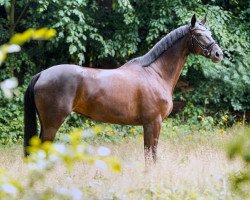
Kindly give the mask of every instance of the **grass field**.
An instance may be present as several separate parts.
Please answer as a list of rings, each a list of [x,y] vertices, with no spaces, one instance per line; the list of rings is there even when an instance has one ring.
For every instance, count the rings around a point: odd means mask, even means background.
[[[93,166],[80,163],[76,164],[72,172],[68,172],[64,166],[56,166],[54,171],[48,173],[45,181],[38,181],[37,188],[39,192],[48,187],[55,188],[65,186],[69,188],[76,187],[84,191],[84,195],[85,199],[181,199],[226,199],[245,199],[238,194],[231,191],[229,176],[231,173],[236,172],[243,166],[240,160],[228,160],[226,153],[226,146],[237,130],[231,129],[224,133],[215,133],[199,134],[199,132],[184,136],[177,136],[169,138],[161,137],[158,149],[158,160],[156,165],[146,171],[144,166],[143,147],[143,140],[141,136],[135,138],[125,139],[122,143],[112,144],[108,143],[102,144],[110,148],[115,156],[121,161],[123,168],[122,173],[115,173],[108,171],[102,171]],[[25,184],[25,175],[27,171],[22,159],[22,145],[13,145],[9,146],[0,146],[0,168],[6,169],[9,173],[9,175],[20,180]]]

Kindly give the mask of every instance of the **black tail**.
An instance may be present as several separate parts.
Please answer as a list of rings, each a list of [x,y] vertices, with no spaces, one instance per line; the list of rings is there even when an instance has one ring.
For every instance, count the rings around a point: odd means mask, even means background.
[[[36,107],[34,97],[34,87],[36,83],[40,76],[40,72],[39,74],[36,74],[32,79],[25,93],[24,100],[24,153],[26,157],[28,154],[26,150],[26,147],[29,146],[29,141],[37,132],[36,111]]]

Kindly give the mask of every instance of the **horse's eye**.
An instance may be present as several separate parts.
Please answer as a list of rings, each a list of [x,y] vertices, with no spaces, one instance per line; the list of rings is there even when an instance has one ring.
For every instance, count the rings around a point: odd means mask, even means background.
[[[199,33],[197,33],[197,34],[195,35],[199,37],[203,35]]]

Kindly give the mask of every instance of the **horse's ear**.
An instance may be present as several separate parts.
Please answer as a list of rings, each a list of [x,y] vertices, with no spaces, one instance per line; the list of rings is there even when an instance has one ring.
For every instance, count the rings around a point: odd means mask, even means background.
[[[192,17],[191,22],[191,27],[194,28],[195,26],[196,21],[196,17],[195,13]]]
[[[207,20],[207,13],[204,18],[201,22],[204,26]]]

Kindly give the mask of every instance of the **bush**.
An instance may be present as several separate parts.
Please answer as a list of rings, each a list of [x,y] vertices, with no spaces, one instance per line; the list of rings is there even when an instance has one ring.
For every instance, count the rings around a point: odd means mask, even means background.
[[[231,181],[233,189],[240,193],[243,197],[245,194],[245,196],[249,195],[250,177],[250,127],[246,127],[243,132],[232,140],[228,148],[228,157],[232,159],[237,157],[241,159],[243,162],[243,166],[242,170],[239,171],[234,174],[231,175]]]
[[[21,139],[23,138],[23,89],[22,89],[18,91],[18,96],[16,96],[12,99],[8,99],[4,96],[2,91],[0,89],[0,143],[3,144],[11,143],[15,143]]]

